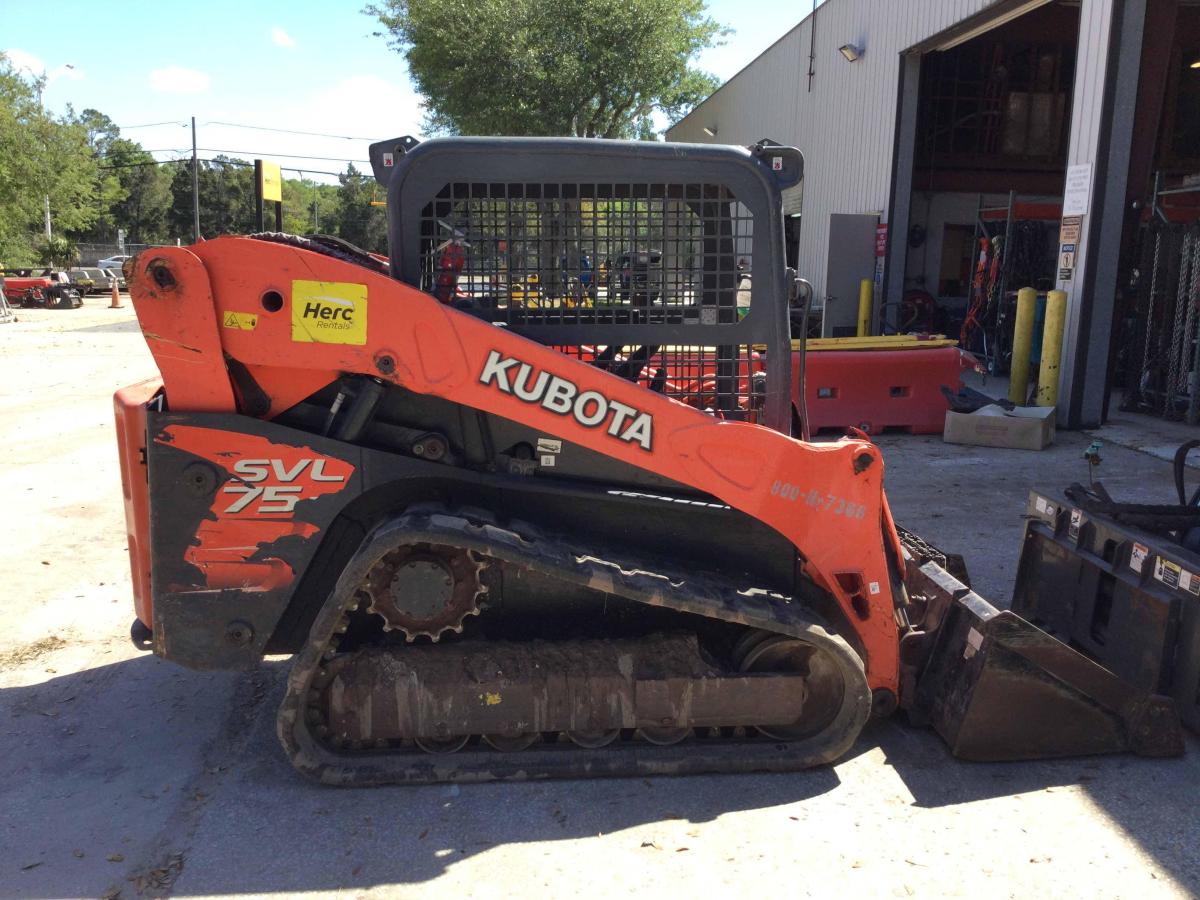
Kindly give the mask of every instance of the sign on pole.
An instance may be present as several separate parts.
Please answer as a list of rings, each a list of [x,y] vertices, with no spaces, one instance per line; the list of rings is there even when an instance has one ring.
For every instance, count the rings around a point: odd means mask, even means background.
[[[1068,167],[1065,182],[1062,215],[1066,217],[1082,216],[1088,214],[1091,189],[1092,175],[1092,168],[1091,163],[1084,163]]]
[[[278,164],[255,159],[255,183],[257,227],[259,231],[264,230],[264,203],[269,202],[274,204],[275,231],[282,231],[282,183],[281,170]]]
[[[282,202],[282,183],[280,166],[274,163],[263,161],[261,170],[262,174],[262,195],[265,202]]]

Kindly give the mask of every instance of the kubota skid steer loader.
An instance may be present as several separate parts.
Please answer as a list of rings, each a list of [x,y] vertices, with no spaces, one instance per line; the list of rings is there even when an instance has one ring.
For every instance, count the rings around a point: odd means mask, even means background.
[[[390,262],[329,238],[263,234],[146,251],[128,266],[135,308],[162,377],[118,392],[116,406],[135,593],[134,640],[163,657],[194,668],[251,668],[266,654],[296,654],[277,722],[282,745],[300,771],[335,784],[795,769],[837,761],[870,718],[902,710],[937,729],[960,757],[1006,759],[1125,750],[1162,755],[1182,752],[1178,718],[1169,700],[1142,694],[1011,613],[998,611],[949,574],[934,550],[897,530],[886,505],[881,451],[862,435],[817,445],[802,440],[804,410],[791,408],[789,310],[796,274],[785,269],[780,192],[802,177],[800,153],[765,141],[751,148],[589,140],[404,138],[371,147],[375,175],[387,188]],[[639,280],[615,270],[632,253],[655,270]],[[740,273],[752,272],[749,309],[737,299]]]

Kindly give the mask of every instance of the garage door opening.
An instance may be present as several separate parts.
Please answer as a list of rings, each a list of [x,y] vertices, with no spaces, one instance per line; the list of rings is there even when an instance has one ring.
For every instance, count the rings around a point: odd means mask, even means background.
[[[920,56],[908,223],[901,246],[896,235],[892,245],[904,253],[903,299],[884,308],[884,331],[934,331],[957,337],[997,375],[1009,372],[1016,290],[1030,285],[1043,292],[1055,287],[1058,229],[1069,138],[1079,24],[1079,4],[1050,2],[966,38],[952,40]]]

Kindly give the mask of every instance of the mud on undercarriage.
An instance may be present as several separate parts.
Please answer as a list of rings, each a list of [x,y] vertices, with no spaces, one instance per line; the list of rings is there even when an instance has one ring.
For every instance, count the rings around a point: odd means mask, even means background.
[[[747,594],[731,584],[606,561],[523,529],[519,532],[444,511],[412,512],[377,529],[347,566],[296,661],[278,719],[279,737],[297,769],[328,784],[364,784],[618,775],[793,770],[831,762],[846,752],[871,713],[871,697],[858,653],[795,600],[764,592]],[[723,625],[729,636],[719,660],[693,631],[682,629],[630,637],[500,642],[370,643],[345,651],[353,621],[370,602],[364,589],[380,562],[403,548],[418,547],[427,558],[433,549],[541,573],[648,607],[676,611],[681,625],[691,618]]]

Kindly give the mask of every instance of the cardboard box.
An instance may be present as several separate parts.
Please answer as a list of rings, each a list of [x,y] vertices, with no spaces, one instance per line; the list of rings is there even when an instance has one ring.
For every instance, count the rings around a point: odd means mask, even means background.
[[[1007,411],[997,405],[989,405],[969,414],[946,411],[943,439],[948,443],[1015,449],[1040,450],[1053,443],[1055,435],[1055,407],[1020,407]]]

